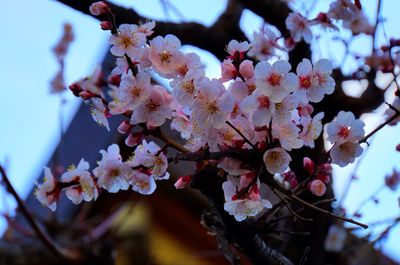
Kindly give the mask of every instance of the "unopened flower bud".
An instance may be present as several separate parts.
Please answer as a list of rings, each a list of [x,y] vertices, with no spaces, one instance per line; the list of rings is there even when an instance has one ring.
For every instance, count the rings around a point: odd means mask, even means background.
[[[101,29],[104,30],[112,30],[112,23],[109,21],[102,21],[100,24]]]
[[[187,176],[178,177],[180,178],[176,181],[174,185],[176,189],[182,189],[188,186],[192,178],[192,176],[191,175],[187,175]]]
[[[303,166],[306,171],[311,175],[314,173],[315,167],[315,163],[308,157],[304,157],[303,160]]]
[[[95,16],[98,16],[110,12],[110,8],[109,7],[106,3],[102,1],[98,1],[98,2],[93,3],[89,8],[90,13]]]
[[[80,97],[85,100],[88,100],[94,97],[96,95],[88,91],[84,90],[85,91],[81,91],[79,94]]]
[[[125,144],[130,147],[137,145],[142,141],[144,135],[143,132],[134,132],[136,133],[131,133],[125,140]]]
[[[79,95],[83,90],[80,85],[79,85],[76,83],[72,84],[69,87],[69,88],[76,97],[79,97]]]
[[[108,78],[108,83],[112,85],[119,86],[121,81],[121,75],[110,75]]]
[[[312,193],[317,196],[319,196],[319,197],[324,195],[326,191],[326,187],[324,183],[318,179],[315,180],[314,180],[310,183],[310,187],[309,188]]]
[[[118,132],[122,134],[125,134],[130,132],[133,127],[133,125],[131,125],[128,121],[124,121],[119,125],[118,130]]]

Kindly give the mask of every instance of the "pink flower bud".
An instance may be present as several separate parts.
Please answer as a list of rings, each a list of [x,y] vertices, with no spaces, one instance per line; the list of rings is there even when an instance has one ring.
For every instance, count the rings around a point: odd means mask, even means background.
[[[240,65],[239,67],[239,71],[242,76],[247,79],[252,78],[254,75],[254,66],[252,61],[248,60],[244,60]]]
[[[88,100],[94,97],[96,95],[88,91],[85,90],[81,92],[80,91],[79,95],[82,99],[87,100]]]
[[[249,191],[249,197],[251,200],[255,200],[256,201],[261,199],[259,188],[257,184],[253,184]]]
[[[314,195],[319,196],[319,197],[324,195],[326,191],[326,187],[324,183],[318,179],[312,181],[309,188],[310,188],[310,190]]]
[[[332,168],[331,164],[327,163],[325,163],[319,166],[318,167],[318,173],[324,175],[330,175],[332,172]]]
[[[191,175],[187,175],[187,176],[178,177],[180,178],[176,181],[174,185],[176,189],[181,189],[186,188],[189,184],[192,178],[192,176]]]
[[[125,144],[130,147],[137,145],[142,141],[144,134],[143,136],[143,132],[134,132],[136,133],[131,133],[125,140]]]
[[[109,7],[106,3],[102,1],[98,1],[98,2],[93,3],[89,8],[90,13],[95,16],[98,16],[110,12],[110,8]]]
[[[304,157],[303,160],[303,166],[306,171],[311,175],[314,173],[315,167],[315,163],[308,157]]]
[[[118,132],[122,134],[125,134],[130,132],[133,127],[133,125],[131,125],[128,121],[124,121],[119,125],[118,130]]]
[[[101,29],[104,30],[112,30],[112,23],[109,21],[102,21],[100,24]]]
[[[326,184],[328,184],[330,181],[330,176],[322,174],[317,174],[316,178],[320,180]]]

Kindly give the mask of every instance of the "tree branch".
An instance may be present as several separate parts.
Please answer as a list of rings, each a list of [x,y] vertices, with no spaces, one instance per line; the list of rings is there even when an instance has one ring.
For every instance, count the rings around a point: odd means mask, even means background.
[[[240,27],[239,23],[242,10],[241,5],[237,4],[234,0],[229,1],[226,9],[211,27],[207,27],[199,23],[191,22],[183,22],[179,23],[156,21],[157,25],[155,29],[155,35],[164,35],[171,34],[175,35],[181,40],[183,44],[187,44],[195,46],[210,52],[220,59],[226,58],[226,54],[224,48],[232,38],[243,41],[247,39]],[[103,1],[107,3],[116,17],[116,25],[125,24],[136,24],[140,21],[144,21],[152,19],[141,15],[133,9],[124,8],[108,1]],[[90,5],[97,0],[81,0],[77,1],[65,0],[55,0],[85,14],[93,17],[101,21],[106,20],[108,17],[100,16],[94,16],[90,14],[89,9]]]

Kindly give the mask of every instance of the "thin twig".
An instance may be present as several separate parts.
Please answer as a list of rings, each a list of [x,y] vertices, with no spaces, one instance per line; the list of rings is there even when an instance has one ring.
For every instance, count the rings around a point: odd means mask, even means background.
[[[305,218],[301,216],[291,209],[288,204],[290,203],[284,198],[283,197],[279,192],[274,189],[272,189],[273,193],[281,200],[283,201],[285,206],[289,211],[292,215],[292,216],[301,220],[304,221],[312,222],[314,220],[310,218]]]
[[[241,131],[234,126],[231,122],[227,121],[226,120],[226,124],[227,124],[233,129],[243,138],[245,142],[249,144],[254,150],[256,147],[248,138],[247,140],[247,136],[246,138]]]
[[[337,215],[329,211],[318,207],[303,200],[295,195],[290,195],[290,197],[307,207],[308,207],[317,211],[333,217],[336,218],[340,219],[347,222],[352,223],[359,226],[363,227],[365,229],[369,228],[368,227],[368,225],[361,223],[352,219]]]
[[[400,116],[400,111],[396,109],[395,110],[395,114],[387,120],[381,124],[376,128],[368,134],[358,142],[360,144],[366,142],[369,138],[380,130],[384,127],[389,124],[394,120]]]
[[[72,261],[76,259],[73,255],[68,255],[69,253],[64,251],[59,248],[53,240],[40,229],[34,218],[26,207],[22,199],[21,199],[9,180],[5,171],[1,165],[0,167],[0,172],[2,176],[4,182],[8,190],[12,195],[16,201],[20,210],[22,214],[28,222],[36,234],[39,239],[50,251],[52,253],[57,257],[68,260]]]

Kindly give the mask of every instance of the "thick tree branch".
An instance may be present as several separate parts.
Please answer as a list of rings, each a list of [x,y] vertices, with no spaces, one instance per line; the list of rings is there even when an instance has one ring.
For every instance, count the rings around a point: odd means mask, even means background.
[[[185,22],[179,23],[156,21],[157,25],[155,29],[155,35],[164,35],[171,34],[175,35],[181,40],[183,44],[187,44],[195,46],[210,52],[220,59],[226,58],[226,54],[224,48],[231,39],[246,40],[246,37],[240,28],[239,23],[242,9],[241,5],[233,1],[229,1],[226,9],[211,27],[207,27],[201,24],[193,22]],[[134,10],[122,7],[105,0],[116,17],[116,24],[119,25],[125,23],[132,24],[136,24],[140,21],[144,21],[152,19],[142,16]],[[100,16],[98,17],[90,15],[89,6],[97,0],[82,0],[78,1],[62,0],[56,0],[76,10],[100,20],[105,20],[108,18]]]
[[[218,177],[213,167],[207,167],[194,176],[191,186],[196,189],[200,190],[207,198],[220,215],[223,224],[226,230],[230,232],[230,238],[232,242],[238,245],[240,249],[248,258],[253,264],[284,265],[293,265],[293,263],[280,253],[267,245],[258,233],[255,228],[245,221],[239,223],[223,209],[224,202],[224,198],[221,187],[223,179]]]

